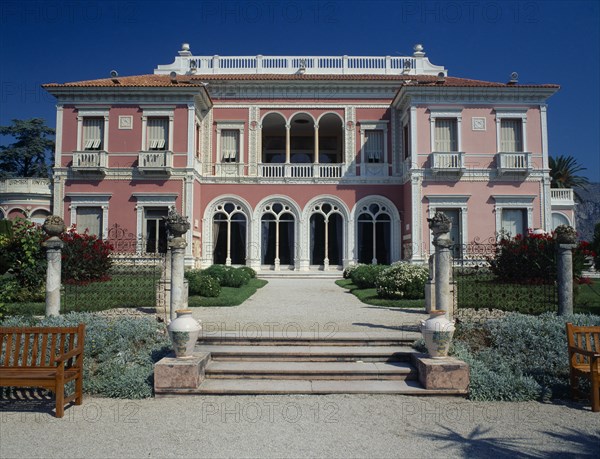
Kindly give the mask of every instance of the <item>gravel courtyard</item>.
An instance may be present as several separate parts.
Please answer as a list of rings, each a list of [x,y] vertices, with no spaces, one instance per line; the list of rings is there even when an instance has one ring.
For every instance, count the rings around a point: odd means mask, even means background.
[[[476,402],[454,397],[414,397],[395,395],[184,396],[142,400],[120,400],[85,397],[83,406],[68,407],[62,420],[52,417],[53,399],[34,397],[28,401],[0,399],[0,457],[120,458],[207,457],[265,458],[296,457],[364,458],[499,457],[597,457],[600,449],[600,413],[591,413],[589,406],[567,402],[540,403]],[[194,317],[201,319],[207,333],[229,330],[252,335],[277,331],[295,336],[299,333],[326,335],[338,332],[401,331],[414,335],[418,320],[427,317],[422,310],[376,308],[363,304],[328,279],[270,279],[268,284],[242,306],[227,308],[195,308]]]

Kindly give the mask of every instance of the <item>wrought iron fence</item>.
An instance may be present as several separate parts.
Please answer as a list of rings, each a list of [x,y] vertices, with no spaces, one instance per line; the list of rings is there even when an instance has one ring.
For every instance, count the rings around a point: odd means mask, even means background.
[[[64,286],[62,305],[64,312],[84,310],[88,311],[118,308],[155,308],[160,298],[161,275],[164,276],[165,254],[160,249],[155,252],[147,251],[148,241],[144,238],[128,231],[116,223],[108,231],[108,239],[115,249],[111,255],[112,265],[109,272],[109,280],[101,282],[66,282]]]
[[[492,238],[483,243],[478,241],[455,248],[453,252],[462,255],[453,259],[453,278],[456,292],[454,296],[455,308],[496,309],[532,314],[539,314],[546,311],[558,311],[558,292],[556,280],[545,282],[530,282],[524,281],[520,283],[502,281],[492,270],[492,262],[496,249],[496,240]],[[552,279],[551,267],[549,265],[547,278]]]

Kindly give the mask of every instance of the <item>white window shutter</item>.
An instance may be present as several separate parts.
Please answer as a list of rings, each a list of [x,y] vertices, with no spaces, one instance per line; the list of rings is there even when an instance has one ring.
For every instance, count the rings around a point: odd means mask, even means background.
[[[523,152],[522,131],[522,121],[519,119],[501,119],[501,152]]]
[[[369,162],[382,162],[384,154],[383,153],[384,147],[383,149],[384,144],[383,131],[381,130],[366,130],[365,133],[365,156]]]
[[[104,118],[84,118],[83,123],[83,145],[84,149],[101,149],[104,131]]]
[[[239,130],[227,129],[221,131],[221,155],[222,161],[227,162],[234,162],[238,160],[239,154]]]
[[[165,146],[168,145],[168,132],[169,120],[165,117],[154,117],[148,119],[147,128],[148,148],[152,150],[160,149],[158,150],[166,149]]]
[[[456,119],[435,119],[435,142],[434,151],[439,152],[453,152],[458,151],[457,138],[457,124]]]

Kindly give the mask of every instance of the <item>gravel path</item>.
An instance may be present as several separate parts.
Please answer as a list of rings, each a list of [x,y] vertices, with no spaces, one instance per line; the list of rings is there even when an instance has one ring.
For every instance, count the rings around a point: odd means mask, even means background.
[[[455,398],[391,396],[385,395],[331,395],[327,396],[198,396],[136,401],[86,398],[83,405],[67,408],[64,419],[56,419],[46,412],[14,412],[24,401],[16,401],[12,407],[0,404],[0,457],[56,458],[84,457],[91,458],[236,457],[278,458],[285,457],[377,458],[486,457],[597,457],[600,440],[600,415],[578,405],[542,404],[537,402],[517,403],[479,403]]]
[[[333,279],[276,279],[268,279],[269,283],[243,304],[235,307],[192,308],[194,317],[201,320],[204,330],[239,330],[243,332],[254,333],[261,331],[267,332],[271,330],[288,332],[292,336],[299,331],[331,333],[338,331],[385,331],[404,330],[417,331],[416,327],[420,320],[428,317],[422,309],[400,308],[382,308],[362,303],[352,294],[336,285]]]
[[[485,457],[503,458],[526,457],[597,457],[600,446],[600,415],[589,411],[589,406],[566,403],[481,403],[458,398],[414,397],[395,395],[291,395],[287,396],[188,396],[135,401],[85,397],[83,406],[68,407],[62,420],[52,417],[53,399],[28,400],[0,400],[0,457],[86,458],[245,457],[275,458],[286,457],[378,458]],[[376,308],[364,304],[334,284],[333,280],[270,279],[268,284],[242,306],[227,308],[194,308],[194,316],[202,320],[205,330],[284,331],[295,334],[299,330],[313,333],[317,328],[327,333],[334,331],[378,331],[413,330],[418,320],[426,317],[422,310]]]

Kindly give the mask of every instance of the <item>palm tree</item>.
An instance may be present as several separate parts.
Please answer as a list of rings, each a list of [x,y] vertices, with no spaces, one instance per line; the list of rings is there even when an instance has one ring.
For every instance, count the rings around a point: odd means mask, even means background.
[[[560,155],[555,158],[549,156],[549,160],[551,183],[551,188],[578,188],[586,189],[589,182],[588,178],[578,174],[578,173],[587,169],[579,164],[575,158],[571,156]],[[576,191],[573,191],[577,200],[581,201],[580,197]]]

